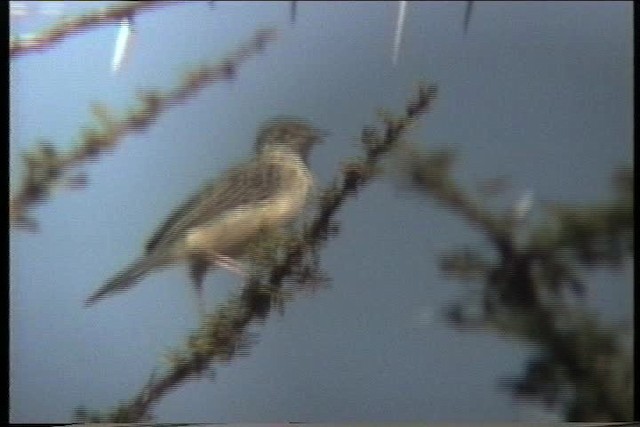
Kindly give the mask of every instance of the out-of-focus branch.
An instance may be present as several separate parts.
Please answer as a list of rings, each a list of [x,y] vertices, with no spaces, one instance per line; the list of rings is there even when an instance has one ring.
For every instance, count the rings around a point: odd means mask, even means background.
[[[521,380],[505,382],[516,396],[542,400],[548,407],[563,410],[567,421],[627,421],[633,419],[632,382],[633,364],[619,333],[600,322],[580,304],[571,304],[565,300],[569,294],[582,295],[584,287],[577,271],[577,264],[596,265],[620,265],[624,258],[633,257],[633,193],[632,170],[620,168],[615,179],[618,195],[612,202],[577,208],[564,205],[555,205],[548,209],[552,216],[548,224],[534,229],[523,239],[524,230],[511,213],[497,215],[482,207],[454,181],[450,174],[453,158],[452,152],[443,151],[420,152],[409,149],[403,163],[406,178],[413,188],[436,200],[484,233],[495,250],[498,259],[492,261],[485,255],[487,251],[467,248],[445,255],[440,266],[449,275],[462,280],[483,282],[480,301],[471,299],[452,306],[446,314],[454,326],[478,330],[488,330],[527,341],[538,348],[540,354],[529,362],[527,373]],[[482,314],[469,317],[466,308],[472,306],[479,307]]]
[[[49,200],[54,191],[75,178],[72,172],[80,166],[90,161],[94,161],[100,154],[113,150],[127,134],[145,131],[166,109],[182,104],[205,87],[218,82],[233,79],[242,63],[263,50],[278,35],[274,29],[264,29],[255,32],[251,39],[231,53],[224,59],[214,64],[205,63],[184,75],[175,87],[168,90],[152,89],[139,91],[136,97],[138,104],[124,112],[121,117],[102,104],[96,103],[91,107],[96,123],[81,130],[78,143],[65,153],[58,152],[53,145],[44,142],[22,155],[26,168],[25,174],[17,190],[10,198],[10,224],[33,231],[37,230],[37,221],[27,214],[27,210],[37,203]]]
[[[53,47],[71,35],[78,34],[99,26],[118,22],[125,18],[130,18],[146,10],[154,9],[178,3],[174,1],[124,1],[117,4],[99,9],[79,16],[64,18],[49,28],[35,35],[28,37],[12,37],[9,44],[10,52],[10,58],[16,58],[31,53],[42,52]]]
[[[207,316],[198,330],[190,334],[183,345],[169,354],[167,371],[160,375],[152,375],[139,393],[132,399],[107,413],[88,411],[83,408],[76,410],[76,417],[82,421],[95,422],[135,422],[151,418],[151,407],[168,393],[184,382],[201,376],[219,363],[226,363],[238,356],[246,355],[252,343],[251,326],[264,321],[272,311],[282,310],[286,302],[292,299],[296,292],[302,292],[322,279],[318,266],[317,252],[329,238],[336,233],[332,220],[340,208],[350,196],[354,196],[374,177],[377,166],[382,157],[396,146],[418,118],[427,112],[436,96],[436,86],[420,86],[415,99],[408,104],[405,115],[399,118],[384,117],[385,127],[382,134],[372,127],[364,128],[361,139],[365,153],[364,158],[347,163],[334,183],[324,190],[318,199],[315,218],[304,227],[298,236],[292,236],[282,245],[286,248],[284,256],[267,266],[260,272],[256,272],[247,282],[241,292],[218,307],[215,313]],[[292,289],[284,287],[288,283],[303,284]]]

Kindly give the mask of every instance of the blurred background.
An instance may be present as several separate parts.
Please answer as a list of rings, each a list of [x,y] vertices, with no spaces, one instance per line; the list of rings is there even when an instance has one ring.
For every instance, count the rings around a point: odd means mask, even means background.
[[[438,99],[406,140],[426,150],[447,147],[458,153],[452,176],[470,193],[487,180],[506,176],[507,188],[485,202],[495,210],[510,209],[525,197],[532,201],[528,224],[545,223],[545,207],[554,202],[584,206],[612,199],[611,173],[632,165],[632,2],[513,2],[473,2],[467,29],[463,28],[469,2],[408,2],[396,65],[392,60],[399,2],[296,2],[294,20],[290,2],[178,2],[135,14],[126,60],[113,71],[114,45],[123,25],[120,20],[80,31],[45,50],[12,57],[10,65],[10,180],[12,195],[19,191],[25,172],[23,157],[44,138],[60,153],[71,149],[94,119],[90,107],[95,101],[118,113],[135,106],[137,90],[172,87],[201,61],[221,61],[260,28],[277,27],[280,35],[265,51],[241,63],[233,80],[216,82],[159,115],[145,132],[126,135],[114,149],[79,168],[75,180],[57,189],[51,199],[28,210],[38,224],[38,232],[10,228],[10,419],[17,423],[70,422],[77,406],[105,410],[134,395],[168,351],[199,325],[186,270],[183,265],[150,275],[134,289],[86,309],[81,304],[105,280],[141,253],[147,238],[171,210],[203,182],[251,153],[257,127],[265,120],[280,114],[302,116],[331,134],[312,154],[311,166],[322,187],[338,175],[343,161],[361,155],[360,135],[365,125],[379,125],[378,110],[401,114],[420,81],[438,84]],[[404,188],[383,175],[346,203],[336,217],[341,229],[321,251],[321,266],[330,278],[329,287],[291,302],[282,315],[273,314],[257,331],[257,342],[246,355],[216,369],[216,375],[184,383],[160,400],[153,410],[157,422],[311,422],[508,421],[564,419],[562,409],[520,399],[500,386],[501,379],[519,377],[538,348],[502,333],[455,328],[443,315],[450,304],[468,297],[463,285],[438,269],[441,254],[463,246],[493,253],[485,235],[452,209]],[[595,314],[605,330],[633,319],[632,257],[615,267],[579,266],[585,292],[580,304]],[[11,2],[11,36],[27,40],[60,20],[109,6],[116,2]],[[240,280],[225,270],[206,276],[206,303],[212,308],[241,286]]]

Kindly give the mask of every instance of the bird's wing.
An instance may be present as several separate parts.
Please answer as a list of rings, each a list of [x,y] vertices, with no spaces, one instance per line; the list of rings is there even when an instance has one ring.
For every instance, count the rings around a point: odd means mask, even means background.
[[[227,213],[232,210],[243,206],[247,206],[274,198],[286,191],[290,191],[291,187],[296,184],[295,177],[306,173],[306,166],[295,156],[292,161],[258,158],[229,170],[220,177],[208,183],[197,193],[193,195],[171,213],[149,240],[146,247],[148,253],[167,247],[184,237],[188,231],[193,229]]]

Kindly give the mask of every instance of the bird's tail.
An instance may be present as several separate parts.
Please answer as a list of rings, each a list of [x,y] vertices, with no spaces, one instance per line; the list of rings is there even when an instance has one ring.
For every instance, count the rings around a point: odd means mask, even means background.
[[[161,265],[161,261],[157,256],[149,255],[144,255],[129,265],[110,279],[89,297],[85,301],[84,306],[87,307],[92,305],[102,299],[110,296],[116,293],[122,292],[132,287],[136,284],[151,270]]]

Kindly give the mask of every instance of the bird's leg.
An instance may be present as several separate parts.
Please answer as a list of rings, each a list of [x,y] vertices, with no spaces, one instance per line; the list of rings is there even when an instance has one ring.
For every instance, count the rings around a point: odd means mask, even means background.
[[[204,318],[203,317],[205,313],[205,308],[203,296],[203,283],[204,277],[206,273],[207,267],[206,261],[197,260],[191,264],[190,269],[190,274],[193,284],[194,293],[192,294],[195,298],[195,301],[200,318]]]
[[[232,272],[235,273],[244,279],[247,275],[238,262],[231,258],[227,256],[220,254],[215,254],[214,256],[215,264]]]
[[[202,297],[202,293],[200,292],[196,289],[196,291],[192,294],[194,297],[198,313],[200,319],[204,319],[204,317],[206,313],[204,301]]]
[[[224,268],[231,272],[236,274],[243,278],[247,277],[246,273],[238,262],[232,258],[228,256],[215,251],[210,249],[206,249],[200,254],[207,262],[216,266]],[[194,270],[192,270],[192,278],[193,276]],[[204,275],[204,271],[202,274]]]

